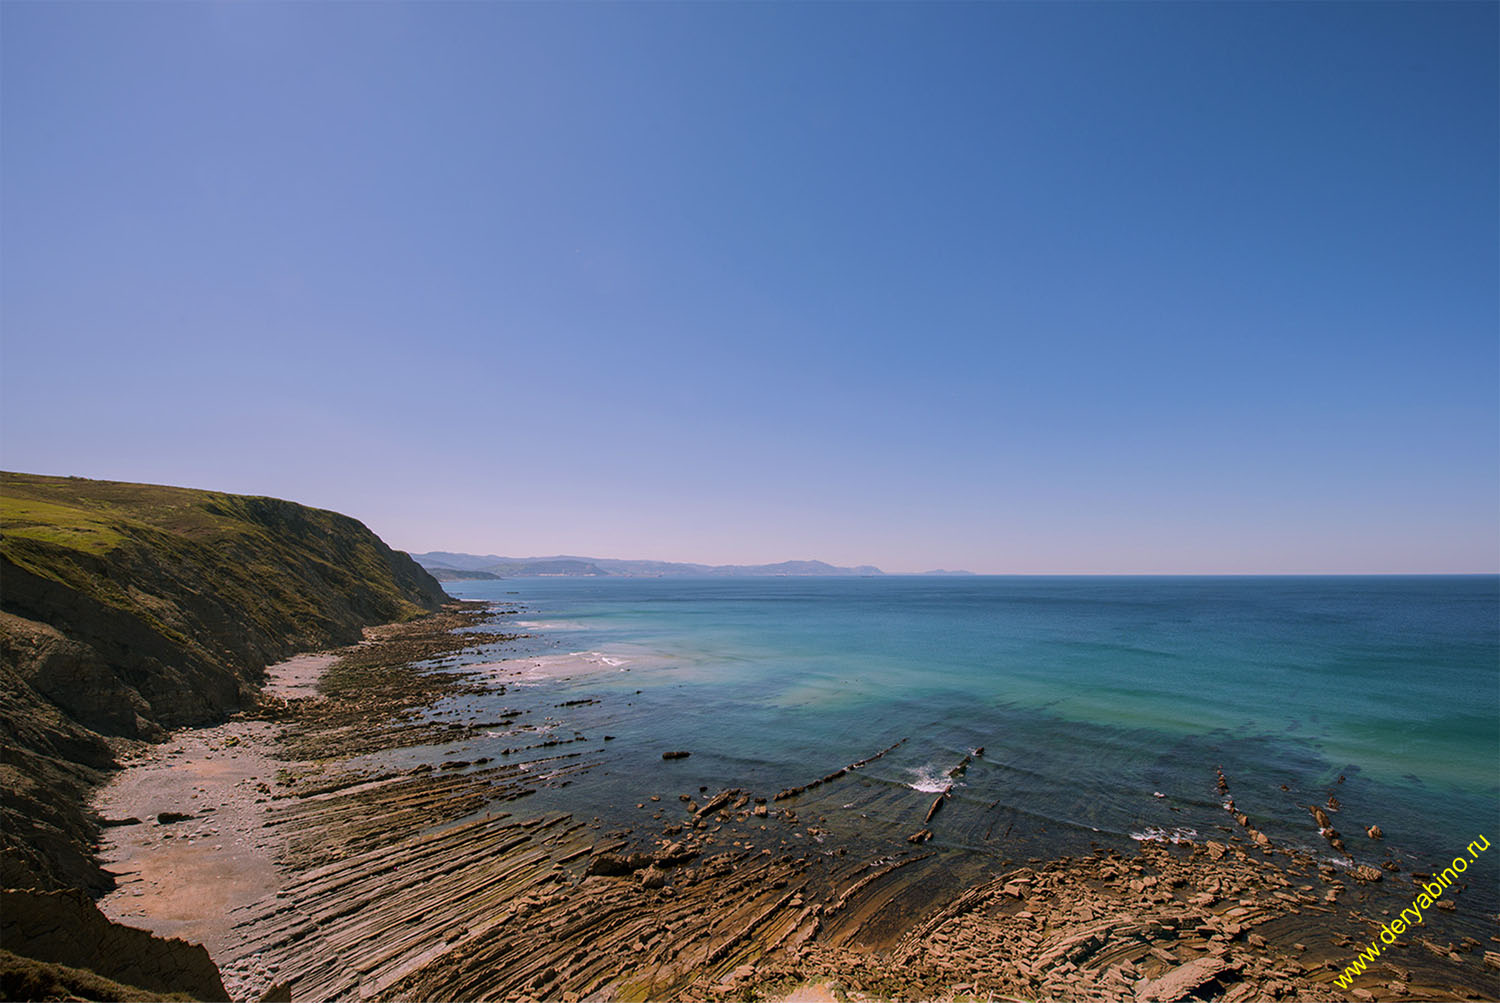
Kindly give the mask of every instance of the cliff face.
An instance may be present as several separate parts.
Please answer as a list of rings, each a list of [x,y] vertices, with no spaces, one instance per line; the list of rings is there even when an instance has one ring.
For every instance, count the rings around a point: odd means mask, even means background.
[[[167,995],[201,1001],[229,1001],[219,973],[204,947],[177,939],[162,939],[140,929],[110,922],[88,898],[75,890],[49,892],[6,890],[0,893],[0,931],[7,951],[33,961],[30,965],[0,962],[0,973],[8,982],[22,976],[61,978],[98,976],[120,985],[102,988],[106,993],[92,998],[75,992],[89,987],[62,987],[67,997],[46,986],[21,986],[11,999],[128,999],[129,990],[147,991],[135,999],[161,999]]]
[[[153,739],[173,728],[216,720],[248,697],[266,665],[296,652],[357,641],[365,625],[407,619],[438,608],[446,598],[437,582],[406,555],[392,550],[362,524],[346,516],[274,499],[157,486],[16,474],[0,475],[0,683],[0,781],[4,781],[4,884],[46,888],[77,885],[97,891],[108,879],[90,865],[78,842],[93,835],[81,810],[81,794],[113,761],[100,735]]]

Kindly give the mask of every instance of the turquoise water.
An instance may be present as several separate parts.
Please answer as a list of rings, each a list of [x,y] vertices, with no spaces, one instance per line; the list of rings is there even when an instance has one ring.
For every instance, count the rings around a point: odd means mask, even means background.
[[[1222,764],[1238,806],[1274,839],[1328,854],[1305,807],[1335,792],[1344,809],[1333,820],[1358,861],[1394,857],[1418,871],[1450,858],[1480,832],[1500,838],[1500,577],[1177,578],[925,577],[716,579],[520,579],[446,584],[451,594],[506,604],[500,624],[531,635],[509,655],[580,656],[578,673],[531,682],[563,701],[597,697],[600,703],[558,711],[558,726],[592,737],[611,734],[567,797],[607,805],[731,784],[769,793],[808,781],[905,739],[899,750],[859,771],[860,793],[840,803],[868,832],[910,833],[913,814],[967,751],[985,748],[958,783],[939,842],[999,855],[1044,846],[1053,852],[1176,831],[1211,835],[1226,822],[1213,768]],[[692,750],[689,760],[662,764],[661,750]],[[1386,831],[1379,844],[1363,836],[1370,822]]]

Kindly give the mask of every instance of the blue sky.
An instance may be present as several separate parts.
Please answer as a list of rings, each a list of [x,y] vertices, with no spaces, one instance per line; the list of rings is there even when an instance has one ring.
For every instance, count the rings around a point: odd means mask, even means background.
[[[8,4],[1,5],[0,448],[7,469],[180,484],[285,497],[354,514],[399,548],[746,562],[812,557],[902,571],[954,566],[987,572],[1411,572],[1500,570],[1500,142],[1496,4]]]

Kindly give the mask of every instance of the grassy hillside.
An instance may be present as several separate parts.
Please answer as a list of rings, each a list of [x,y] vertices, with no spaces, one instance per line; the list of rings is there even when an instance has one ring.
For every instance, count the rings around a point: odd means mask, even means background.
[[[437,608],[446,598],[437,582],[406,555],[392,550],[362,524],[346,516],[274,499],[157,486],[6,473],[0,476],[0,744],[3,748],[4,884],[99,886],[105,880],[80,848],[93,833],[81,807],[82,793],[112,761],[101,735],[155,739],[171,728],[211,721],[240,705],[260,682],[263,666],[302,650],[349,643],[369,624],[408,619]]]

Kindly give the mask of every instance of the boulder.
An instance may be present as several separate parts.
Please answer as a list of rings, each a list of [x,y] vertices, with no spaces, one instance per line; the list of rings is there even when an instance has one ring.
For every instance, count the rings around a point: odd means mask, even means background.
[[[692,859],[698,855],[698,851],[681,843],[672,843],[654,853],[651,860],[656,865],[666,866],[682,863]]]

